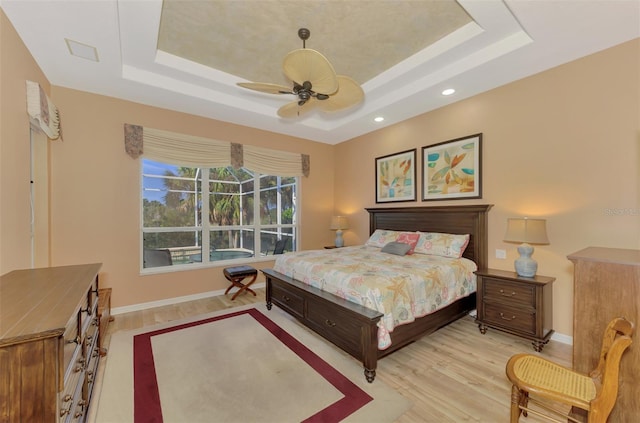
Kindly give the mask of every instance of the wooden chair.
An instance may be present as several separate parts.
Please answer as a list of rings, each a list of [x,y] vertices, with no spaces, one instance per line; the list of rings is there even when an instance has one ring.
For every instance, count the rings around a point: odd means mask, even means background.
[[[506,366],[506,374],[512,384],[510,423],[518,423],[521,413],[526,417],[528,412],[556,422],[581,422],[572,415],[567,415],[545,402],[545,400],[564,404],[584,411],[588,418],[588,423],[605,423],[616,402],[618,390],[619,363],[625,350],[632,342],[631,338],[635,325],[624,318],[616,318],[609,323],[604,333],[599,361],[596,368],[588,375],[580,373],[559,365],[533,354],[518,354],[511,357]],[[529,408],[529,402],[555,415],[564,416],[565,420],[559,420],[547,414]],[[530,398],[531,393],[535,398]]]

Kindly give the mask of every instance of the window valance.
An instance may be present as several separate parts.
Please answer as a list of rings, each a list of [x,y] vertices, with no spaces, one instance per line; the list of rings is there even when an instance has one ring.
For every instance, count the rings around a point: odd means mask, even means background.
[[[59,139],[62,140],[62,135],[59,112],[57,108],[48,97],[40,85],[36,82],[26,80],[27,107],[27,112],[33,126],[45,132],[48,137],[53,140]]]
[[[134,125],[124,124],[125,150],[132,158],[136,159],[140,156],[150,159],[183,166],[196,167],[221,167],[232,166],[236,168],[245,167],[251,170],[266,174],[286,176],[308,176],[310,171],[310,160],[308,155],[281,151],[188,135]]]

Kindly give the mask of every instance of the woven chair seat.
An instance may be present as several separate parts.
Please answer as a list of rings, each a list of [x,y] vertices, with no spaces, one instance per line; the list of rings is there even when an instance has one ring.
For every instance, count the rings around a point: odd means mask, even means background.
[[[514,373],[523,383],[532,386],[544,386],[546,390],[550,391],[582,400],[588,403],[596,397],[596,387],[592,379],[588,376],[577,373],[540,357],[531,355],[527,355],[522,357],[514,363]]]

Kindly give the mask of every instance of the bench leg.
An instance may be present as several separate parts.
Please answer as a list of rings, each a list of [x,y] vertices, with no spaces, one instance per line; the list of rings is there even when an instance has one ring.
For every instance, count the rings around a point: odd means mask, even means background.
[[[254,296],[258,295],[253,290],[248,287],[255,282],[257,278],[257,273],[252,276],[252,279],[247,283],[243,285],[242,280],[246,279],[244,277],[232,280],[232,285],[228,287],[226,291],[225,290],[225,295],[235,286],[240,289],[232,296],[231,300],[235,300],[240,293],[246,291],[251,292]]]

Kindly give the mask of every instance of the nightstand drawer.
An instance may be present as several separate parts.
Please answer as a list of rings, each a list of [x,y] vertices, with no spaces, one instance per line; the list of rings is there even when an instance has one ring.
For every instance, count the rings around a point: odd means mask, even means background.
[[[535,307],[535,287],[531,285],[525,285],[513,282],[504,281],[490,278],[483,278],[483,299],[485,303],[494,302],[506,302],[516,307]]]
[[[536,317],[534,309],[522,309],[507,307],[497,304],[485,303],[483,321],[490,325],[507,329],[519,332],[523,334],[536,335]]]

